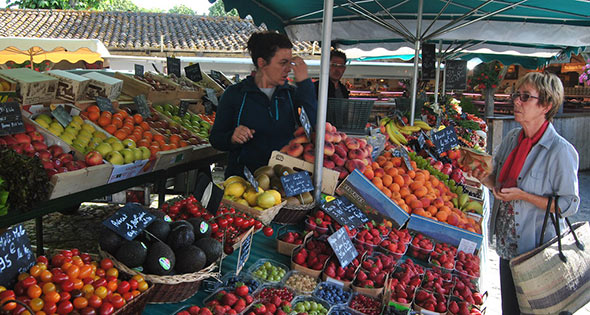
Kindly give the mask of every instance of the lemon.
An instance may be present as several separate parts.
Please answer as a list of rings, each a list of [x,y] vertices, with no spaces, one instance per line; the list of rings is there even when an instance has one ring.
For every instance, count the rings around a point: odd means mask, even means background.
[[[237,182],[233,182],[226,186],[224,193],[226,195],[235,196],[233,197],[237,198],[241,197],[244,193],[246,189],[246,187],[243,183],[236,181]]]
[[[277,190],[271,189],[272,190],[268,190],[268,192],[272,193],[275,199],[275,201],[274,205],[277,205],[281,203],[282,201],[281,195]]]
[[[264,209],[266,209],[274,206],[275,204],[275,200],[276,200],[274,195],[270,190],[258,195],[257,200],[257,205]]]
[[[231,176],[224,181],[223,186],[226,187],[232,183],[235,182],[240,182],[244,184],[246,184],[246,180],[243,178],[239,176],[234,176],[236,175],[232,176]]]

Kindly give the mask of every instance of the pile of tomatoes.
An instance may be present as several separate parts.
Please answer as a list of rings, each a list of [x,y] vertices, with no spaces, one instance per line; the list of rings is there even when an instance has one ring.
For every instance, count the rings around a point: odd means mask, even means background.
[[[89,254],[81,253],[76,249],[71,250],[64,250],[53,256],[50,261],[46,256],[39,256],[35,264],[30,268],[28,273],[21,273],[12,291],[0,286],[0,304],[5,311],[10,311],[14,314],[29,314],[25,307],[13,301],[18,300],[26,305],[37,314],[68,314],[75,311],[82,315],[91,315],[96,314],[105,315],[112,314],[139,295],[148,289],[148,284],[139,274],[128,280],[119,280],[119,271],[107,257],[99,262],[93,260]]]

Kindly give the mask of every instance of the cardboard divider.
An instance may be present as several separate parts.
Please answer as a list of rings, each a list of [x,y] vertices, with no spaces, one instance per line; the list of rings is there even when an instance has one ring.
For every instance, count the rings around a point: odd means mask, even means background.
[[[314,168],[314,164],[308,162],[288,155],[277,151],[273,151],[270,159],[268,165],[273,166],[279,164],[285,166],[291,167],[296,171],[304,170],[309,172],[313,174]],[[329,169],[324,167],[322,174],[322,184],[321,191],[327,194],[333,195],[336,189],[338,182],[339,172]]]
[[[449,224],[433,220],[432,219],[416,215],[411,215],[410,219],[408,222],[407,228],[421,233],[439,242],[444,242],[456,247],[459,247],[462,241],[472,242],[477,250],[480,248],[483,240],[483,236],[457,227]]]

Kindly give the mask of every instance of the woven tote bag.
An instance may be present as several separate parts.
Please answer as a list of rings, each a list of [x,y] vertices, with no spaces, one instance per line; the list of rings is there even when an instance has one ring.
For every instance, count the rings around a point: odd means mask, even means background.
[[[560,217],[559,210],[557,206],[558,197],[550,197],[543,224],[540,242],[541,246],[510,260],[510,265],[516,289],[519,306],[522,314],[558,314],[564,311],[573,313],[585,305],[590,301],[590,226],[588,222],[579,222],[572,225],[565,217],[569,230],[561,235],[558,222]],[[547,223],[549,217],[558,235],[543,245],[543,237]],[[552,198],[555,205],[555,214],[550,213]]]

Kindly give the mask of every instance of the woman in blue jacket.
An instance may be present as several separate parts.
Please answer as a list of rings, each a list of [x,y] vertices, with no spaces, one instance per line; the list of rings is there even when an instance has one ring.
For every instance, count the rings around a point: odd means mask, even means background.
[[[286,35],[268,31],[255,33],[249,38],[247,46],[255,67],[255,73],[241,82],[227,88],[220,100],[216,117],[210,136],[210,142],[213,147],[222,151],[229,151],[228,165],[224,176],[239,175],[243,176],[244,165],[252,172],[261,166],[267,165],[272,151],[280,149],[292,139],[295,129],[299,126],[298,109],[303,106],[313,126],[316,120],[317,102],[313,84],[308,75],[307,66],[302,58],[292,56],[292,44]],[[287,84],[287,76],[292,69],[297,86]]]

